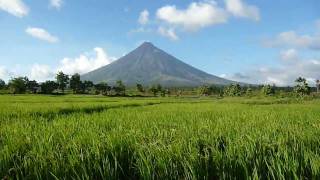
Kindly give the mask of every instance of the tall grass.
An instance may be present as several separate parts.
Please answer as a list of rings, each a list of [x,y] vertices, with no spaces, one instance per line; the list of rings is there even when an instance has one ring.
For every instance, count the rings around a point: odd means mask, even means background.
[[[320,179],[320,101],[299,101],[267,99],[225,99],[221,100],[207,99],[198,100],[194,99],[176,99],[170,98],[156,99],[136,99],[67,96],[63,97],[37,96],[0,96],[0,178],[4,177],[20,179],[235,179]]]

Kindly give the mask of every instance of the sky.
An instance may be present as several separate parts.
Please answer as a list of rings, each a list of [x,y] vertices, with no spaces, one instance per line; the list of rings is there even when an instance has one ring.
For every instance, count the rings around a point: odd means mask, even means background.
[[[292,85],[297,77],[304,76],[312,85],[320,76],[320,0],[203,0],[159,0],[155,1],[145,0],[6,0],[0,0],[0,79],[8,80],[17,76],[27,76],[31,79],[42,81],[53,79],[58,70],[70,74],[78,73],[82,74],[108,64],[125,55],[146,41],[150,42],[181,60],[208,73],[225,78],[242,82],[261,84],[275,84],[281,86]]]

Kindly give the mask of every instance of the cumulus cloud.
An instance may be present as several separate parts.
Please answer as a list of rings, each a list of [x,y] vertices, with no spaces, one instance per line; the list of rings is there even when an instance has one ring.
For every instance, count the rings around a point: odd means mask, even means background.
[[[260,21],[260,13],[258,7],[244,3],[242,0],[225,0],[226,7],[220,6],[216,1],[212,0],[202,0],[202,1],[190,3],[187,8],[184,9],[178,8],[174,5],[167,5],[162,7],[157,10],[156,15],[159,24],[158,33],[163,36],[172,39],[173,36],[168,35],[170,29],[170,32],[171,35],[175,34],[176,37],[178,37],[174,32],[173,30],[177,30],[191,32],[195,32],[203,28],[204,28],[220,24],[227,23],[230,17],[248,18],[256,21]],[[163,25],[170,28],[163,29]]]
[[[50,0],[50,6],[55,7],[53,8],[60,9],[62,7],[63,1],[61,0]]]
[[[299,56],[297,50],[293,49],[287,49],[289,50],[282,51],[280,54],[280,58],[283,60],[289,62],[287,61],[291,62],[289,61],[294,61],[299,59]]]
[[[8,78],[8,74],[9,74],[7,70],[4,66],[0,66],[0,79],[7,79]]]
[[[258,7],[252,5],[248,5],[244,3],[240,0],[225,0],[226,6],[227,11],[233,15],[233,16],[238,17],[247,18],[257,21],[261,20],[260,19],[260,13]]]
[[[303,48],[316,50],[320,50],[320,35],[300,35],[295,32],[295,31],[286,31],[288,32],[283,32],[278,35],[274,38],[265,40],[263,44],[269,47],[288,47]]]
[[[225,75],[225,77],[236,81],[258,84],[275,84],[279,86],[284,86],[293,85],[296,78],[301,76],[306,78],[310,84],[315,85],[315,80],[320,78],[319,70],[320,68],[320,58],[316,59],[308,59],[298,58],[299,56],[297,52],[291,49],[292,50],[285,51],[281,53],[281,56],[285,55],[283,56],[289,60],[295,59],[289,63],[283,61],[279,66],[265,67],[256,67],[243,73],[238,73],[229,75]]]
[[[138,22],[142,25],[144,25],[148,23],[149,21],[149,11],[147,10],[145,10],[141,12],[139,17]]]
[[[58,38],[52,35],[44,29],[40,28],[30,27],[26,29],[26,33],[30,35],[35,38],[45,41],[49,42],[50,43],[56,43],[60,40]]]
[[[195,32],[201,29],[215,25],[227,23],[230,17],[247,18],[258,21],[260,20],[260,15],[259,8],[255,6],[244,3],[243,0],[225,0],[225,7],[220,5],[214,0],[200,0],[197,2],[192,2],[185,8],[179,8],[175,5],[166,5],[157,9],[155,17],[156,17],[155,23],[151,24],[147,29],[146,26],[150,21],[150,14],[148,10],[141,11],[138,21],[139,24],[143,26],[137,29],[131,31],[128,33],[144,32],[151,32],[160,34],[161,36],[169,38],[171,40],[178,40],[179,38],[176,32]]]
[[[66,58],[62,59],[58,68],[57,71],[62,71],[65,73],[69,74],[73,74],[77,73],[82,74],[86,73],[101,67],[110,64],[113,60],[114,62],[115,58],[108,56],[106,52],[101,48],[100,47],[96,47],[95,49],[94,47],[94,55],[86,54],[81,54],[79,57],[75,58]]]
[[[18,17],[22,17],[28,15],[29,11],[29,8],[24,4],[22,0],[0,0],[0,9],[1,9],[13,15]]]
[[[34,64],[31,68],[30,78],[33,80],[42,81],[49,80],[47,79],[52,79],[54,76],[54,72],[52,72],[52,69],[47,65]]]
[[[17,64],[9,68],[5,66],[1,66],[0,64],[0,79],[2,79],[6,81],[7,81],[13,77],[22,76],[26,75],[25,74],[24,72],[23,74],[23,69],[21,65]]]
[[[179,40],[179,38],[176,34],[174,29],[173,28],[169,28],[159,27],[158,29],[158,33],[163,36],[168,38],[174,41]]]
[[[228,18],[226,11],[222,8],[218,7],[217,3],[213,1],[207,1],[205,2],[194,2],[189,5],[187,9],[179,9],[173,5],[169,5],[162,7],[158,9],[156,15],[158,19],[164,22],[174,26],[184,27],[183,28],[188,31],[196,31],[202,28],[213,25],[217,24],[226,23]]]

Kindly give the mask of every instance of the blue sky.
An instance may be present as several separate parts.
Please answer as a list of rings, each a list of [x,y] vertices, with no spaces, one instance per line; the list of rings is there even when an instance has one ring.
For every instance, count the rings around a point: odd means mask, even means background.
[[[70,74],[78,72],[84,73],[109,63],[131,51],[144,41],[149,41],[187,63],[209,73],[230,79],[253,83],[274,83],[278,85],[288,85],[298,76],[304,76],[312,83],[320,77],[320,0],[280,0],[276,1],[264,0],[202,0],[198,1],[184,0],[159,0],[155,1],[145,0],[120,0],[116,1],[104,0],[0,0],[0,78],[7,80],[14,76],[26,75],[33,79],[41,81],[52,78],[58,69]]]

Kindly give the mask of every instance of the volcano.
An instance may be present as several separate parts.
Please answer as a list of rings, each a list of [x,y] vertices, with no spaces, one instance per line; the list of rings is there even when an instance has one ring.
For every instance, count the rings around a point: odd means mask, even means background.
[[[94,83],[105,82],[109,84],[113,84],[117,81],[120,80],[128,86],[133,86],[138,83],[148,86],[156,84],[160,84],[164,86],[175,87],[191,87],[206,84],[227,85],[235,82],[212,75],[195,68],[179,60],[173,56],[158,48],[149,42],[146,42],[128,54],[110,64],[95,70],[83,75],[81,79],[93,81]]]

